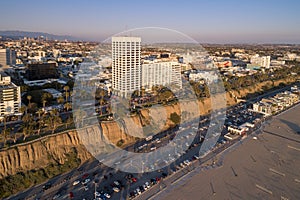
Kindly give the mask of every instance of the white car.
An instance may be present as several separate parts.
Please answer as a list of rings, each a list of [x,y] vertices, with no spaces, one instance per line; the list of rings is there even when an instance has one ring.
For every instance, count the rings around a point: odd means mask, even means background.
[[[118,186],[121,184],[117,181],[114,181],[114,183],[117,187]]]
[[[104,196],[109,199],[112,197],[107,193],[104,193]]]
[[[191,164],[189,160],[185,160],[183,163],[186,165],[190,165]]]
[[[149,182],[146,182],[145,185],[147,188],[148,190],[150,187],[150,186]]]
[[[73,186],[77,185],[81,182],[78,180],[77,180],[73,182]]]
[[[151,146],[150,151],[152,151],[156,150],[156,147],[152,147]]]
[[[86,184],[91,181],[90,180],[89,178],[87,179],[85,179],[82,183],[82,184]]]
[[[113,187],[113,191],[117,193],[121,191],[120,190],[118,187]]]
[[[141,190],[138,188],[137,187],[136,192],[140,195],[141,194]]]
[[[100,195],[100,194],[97,190],[95,193],[96,198],[97,197],[101,196]]]

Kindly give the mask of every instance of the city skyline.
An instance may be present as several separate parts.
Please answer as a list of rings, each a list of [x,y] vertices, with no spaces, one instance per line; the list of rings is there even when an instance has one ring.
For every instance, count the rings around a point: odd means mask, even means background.
[[[161,2],[157,1],[145,2],[134,1],[124,2],[116,0],[114,1],[89,1],[89,5],[78,1],[49,2],[23,1],[14,0],[2,3],[0,17],[6,20],[1,20],[0,25],[0,30],[15,30],[39,32],[45,32],[58,35],[70,35],[81,39],[98,41],[100,42],[117,33],[135,28],[146,27],[159,27],[171,29],[181,32],[191,37],[201,43],[300,43],[300,29],[297,25],[300,21],[300,14],[296,12],[300,2],[291,0],[287,2],[277,1],[258,1],[240,2],[236,0],[224,1],[217,0],[213,1],[191,1],[185,4],[181,1],[167,1]]]

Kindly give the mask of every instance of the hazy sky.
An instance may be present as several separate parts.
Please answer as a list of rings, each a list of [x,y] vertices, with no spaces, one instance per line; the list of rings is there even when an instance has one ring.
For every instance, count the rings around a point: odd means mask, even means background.
[[[0,30],[14,30],[37,31],[63,35],[70,35],[78,37],[100,41],[112,35],[127,29],[142,27],[149,27],[153,26],[173,29],[185,33],[200,42],[221,43],[238,43],[243,42],[264,43],[300,43],[300,0],[294,0],[182,0],[110,0],[22,0],[9,0],[5,1],[1,1],[0,14]]]

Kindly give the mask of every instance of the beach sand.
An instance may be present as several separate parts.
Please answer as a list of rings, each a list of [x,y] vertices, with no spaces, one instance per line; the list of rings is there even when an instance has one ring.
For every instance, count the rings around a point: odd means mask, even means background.
[[[275,117],[265,125],[262,131],[258,134],[249,136],[238,145],[222,155],[217,155],[217,160],[223,159],[223,165],[209,170],[204,170],[188,179],[186,182],[180,183],[171,190],[162,191],[155,199],[173,200],[208,199],[243,199],[247,200],[252,199],[300,199],[300,109],[299,105]],[[257,140],[253,139],[253,136],[257,136]],[[208,161],[209,166],[212,161]]]

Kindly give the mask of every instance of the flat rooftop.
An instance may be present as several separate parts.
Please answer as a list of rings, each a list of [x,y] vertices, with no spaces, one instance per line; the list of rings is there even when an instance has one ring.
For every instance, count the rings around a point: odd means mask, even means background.
[[[174,187],[169,188],[157,195],[155,199],[162,199],[166,200],[171,199],[181,200],[192,199],[255,199],[300,199],[300,120],[299,116],[300,108],[300,104],[295,107],[273,118],[258,135],[253,135],[244,140],[234,148],[216,157],[217,161],[222,161],[223,165],[219,167],[213,167],[209,169],[202,168],[199,173],[190,177],[186,180],[179,181]],[[208,161],[204,166],[211,166],[212,161]],[[254,140],[252,136],[256,136],[258,140]]]

